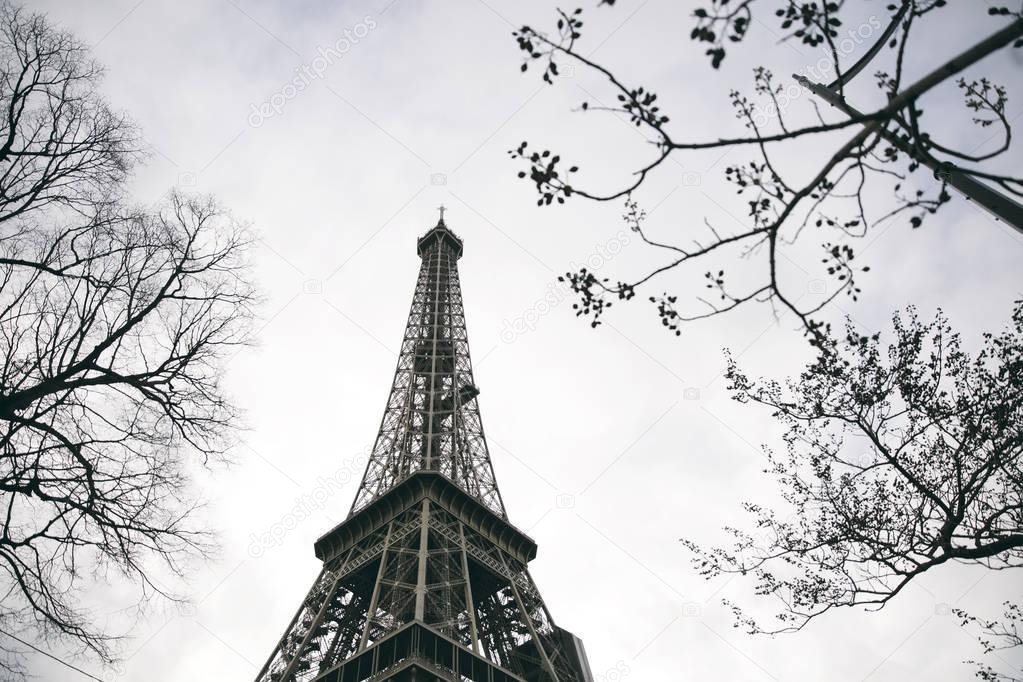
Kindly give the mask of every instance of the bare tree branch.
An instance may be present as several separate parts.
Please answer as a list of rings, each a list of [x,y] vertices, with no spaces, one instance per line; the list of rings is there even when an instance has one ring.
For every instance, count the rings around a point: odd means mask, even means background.
[[[669,157],[700,150],[750,148],[756,158],[726,167],[725,177],[748,202],[748,228],[726,234],[708,224],[685,230],[697,236],[698,249],[685,249],[679,244],[643,240],[669,257],[665,264],[625,281],[612,282],[582,270],[563,277],[580,297],[578,312],[596,325],[613,300],[628,300],[669,273],[703,267],[710,295],[691,295],[694,306],[680,305],[678,293],[648,294],[664,326],[679,336],[683,324],[728,312],[752,301],[767,302],[793,312],[814,344],[822,343],[828,331],[816,317],[840,295],[856,299],[861,293],[858,276],[868,268],[854,266],[854,249],[848,242],[903,214],[914,228],[950,200],[947,172],[941,172],[922,189],[907,191],[911,178],[923,167],[958,170],[997,186],[1010,195],[1023,196],[1023,180],[989,171],[982,166],[1008,150],[1012,140],[1010,123],[1005,115],[1006,89],[986,79],[957,80],[974,125],[1000,130],[1003,142],[990,153],[958,148],[943,139],[945,132],[923,126],[921,116],[926,97],[957,74],[996,52],[1023,43],[1023,16],[999,7],[988,12],[1001,24],[987,37],[966,44],[958,55],[914,82],[906,82],[903,64],[911,36],[928,17],[946,4],[935,0],[906,0],[889,6],[892,17],[888,25],[866,26],[878,41],[870,52],[884,54],[891,68],[875,74],[883,100],[871,111],[859,114],[850,107],[834,109],[826,120],[818,108],[809,122],[793,121],[794,112],[779,99],[786,90],[766,67],[754,70],[754,98],[731,91],[732,110],[750,134],[704,140],[678,139],[654,92],[644,86],[629,86],[610,69],[581,52],[582,10],[559,11],[553,35],[525,26],[513,33],[524,56],[522,71],[539,64],[544,82],[554,84],[561,69],[571,62],[602,77],[616,103],[612,107],[584,100],[581,112],[609,112],[623,117],[652,137],[656,154],[619,186],[606,190],[593,190],[579,181],[579,166],[565,167],[561,156],[550,149],[534,150],[526,141],[508,153],[528,166],[518,176],[532,181],[539,193],[538,205],[560,204],[575,196],[600,202],[625,199],[627,214],[639,210],[633,194]],[[773,1],[786,40],[797,39],[811,47],[826,49],[841,91],[844,53],[836,43],[848,12],[842,1],[799,2]],[[707,52],[715,69],[726,55],[726,45],[743,42],[749,29],[755,0],[736,2],[711,0],[711,7],[696,10],[692,40],[711,44]],[[828,235],[821,240],[824,269],[830,282],[825,296],[800,301],[801,295],[782,286],[780,255],[809,227]],[[808,180],[787,179],[776,162],[790,151],[793,143],[812,136],[829,153]],[[736,253],[745,257],[738,283],[712,260]],[[868,213],[877,202],[863,199],[886,191],[894,202]]]
[[[48,25],[44,18],[4,2],[0,7],[0,309],[0,582],[4,606],[0,624],[54,645],[71,646],[111,662],[121,635],[107,631],[79,601],[92,576],[120,575],[138,587],[142,604],[155,596],[181,601],[153,578],[157,569],[181,575],[190,561],[208,556],[216,545],[195,514],[202,504],[190,491],[186,461],[197,454],[202,465],[223,460],[232,444],[240,416],[224,392],[222,361],[248,340],[256,297],[246,256],[252,239],[213,199],[173,194],[153,211],[128,206],[122,185],[138,158],[139,134],[124,116],[113,113],[96,91],[101,71],[80,42]],[[16,670],[18,661],[6,655],[0,664]]]
[[[885,352],[878,336],[860,336],[849,323],[844,341],[824,346],[816,362],[784,386],[774,381],[752,381],[730,360],[727,375],[735,400],[766,406],[786,429],[787,456],[768,452],[769,468],[791,510],[790,516],[752,503],[744,505],[755,521],[756,533],[729,528],[736,541],[731,548],[704,548],[685,540],[701,573],[709,577],[725,572],[754,576],[757,593],[781,600],[776,627],[764,627],[733,605],[738,620],[754,632],[796,631],[818,616],[843,606],[883,607],[919,575],[951,561],[999,570],[1023,567],[1023,301],[1017,301],[1009,328],[997,334],[985,334],[983,348],[974,358],[962,350],[960,338],[941,314],[932,323],[921,323],[914,310],[894,317],[894,339]]]

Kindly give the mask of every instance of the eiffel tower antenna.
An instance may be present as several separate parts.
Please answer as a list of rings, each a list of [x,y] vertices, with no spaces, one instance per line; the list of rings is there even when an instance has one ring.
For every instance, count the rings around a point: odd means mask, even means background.
[[[469,351],[457,265],[464,243],[445,225],[443,204],[438,224],[417,241],[421,267],[389,397],[370,459],[347,519],[317,540],[313,548],[324,567],[257,677],[257,682],[470,682],[593,682],[582,641],[555,624],[527,568],[537,551],[534,541],[510,523],[497,484],[482,426]]]

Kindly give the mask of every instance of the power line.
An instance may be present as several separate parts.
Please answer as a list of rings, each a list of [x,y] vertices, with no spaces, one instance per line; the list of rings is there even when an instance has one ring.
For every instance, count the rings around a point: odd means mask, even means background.
[[[40,653],[65,666],[91,679],[100,682],[106,682],[101,678],[95,676],[63,660],[10,633],[0,629],[0,633],[4,634],[39,653]]]

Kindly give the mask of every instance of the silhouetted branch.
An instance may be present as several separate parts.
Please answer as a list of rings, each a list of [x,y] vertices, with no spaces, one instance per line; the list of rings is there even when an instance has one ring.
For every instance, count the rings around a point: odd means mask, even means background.
[[[775,627],[764,628],[733,605],[738,620],[753,632],[797,630],[833,608],[854,606],[883,607],[919,575],[952,560],[998,570],[1023,566],[1023,303],[1018,301],[1008,330],[986,335],[982,351],[974,358],[962,350],[959,336],[940,313],[934,323],[921,323],[913,310],[893,318],[895,338],[885,351],[878,336],[860,336],[849,323],[844,341],[823,347],[817,360],[785,387],[774,381],[752,381],[730,360],[727,375],[735,400],[767,406],[786,429],[787,456],[768,452],[769,468],[792,512],[789,516],[750,502],[744,506],[754,519],[755,533],[732,528],[733,547],[707,549],[685,540],[700,571],[709,578],[724,572],[755,576],[757,594],[778,597],[782,605]]]
[[[828,332],[815,316],[841,294],[855,299],[861,291],[855,276],[867,269],[853,266],[854,247],[838,242],[861,237],[880,224],[904,213],[915,228],[950,199],[947,173],[939,172],[931,189],[905,192],[905,184],[923,166],[948,170],[952,159],[971,165],[955,169],[988,181],[1011,195],[1023,196],[1023,181],[978,167],[1010,149],[1012,128],[1005,114],[1006,89],[985,79],[957,81],[975,126],[999,128],[1003,138],[998,150],[982,153],[957,148],[921,123],[922,101],[928,93],[990,54],[1023,42],[1023,20],[1019,13],[996,7],[987,13],[1012,20],[913,83],[904,82],[905,51],[913,29],[944,2],[908,0],[888,7],[892,15],[886,31],[880,21],[866,27],[886,42],[892,73],[880,69],[875,76],[884,101],[866,114],[842,106],[828,113],[829,121],[815,108],[815,121],[796,123],[779,98],[784,89],[766,67],[754,69],[754,99],[731,91],[731,107],[750,134],[706,140],[677,139],[655,93],[645,86],[632,86],[579,50],[583,10],[558,11],[555,33],[549,35],[526,26],[513,33],[524,56],[522,71],[539,64],[544,82],[552,85],[567,62],[591,71],[605,80],[617,104],[609,107],[584,101],[579,110],[609,112],[623,117],[652,137],[657,154],[617,188],[597,191],[579,182],[579,166],[566,167],[559,153],[532,149],[526,141],[508,153],[529,166],[518,175],[532,181],[539,194],[538,205],[562,203],[574,196],[601,202],[625,198],[627,212],[638,210],[633,194],[668,157],[690,151],[751,147],[758,154],[752,161],[727,166],[724,177],[748,200],[750,227],[727,235],[714,229],[698,239],[701,247],[690,250],[660,242],[650,246],[672,252],[666,264],[626,281],[612,282],[582,270],[565,276],[581,300],[577,310],[596,326],[611,301],[632,299],[639,289],[665,273],[699,266],[720,247],[733,245],[745,256],[758,254],[756,266],[746,265],[741,269],[755,273],[756,280],[734,285],[719,266],[703,271],[714,297],[693,296],[699,307],[679,307],[677,294],[650,295],[663,324],[678,335],[682,324],[730,311],[749,301],[770,302],[792,312],[815,344],[821,344]],[[843,23],[845,2],[783,2],[774,2],[785,39],[798,39],[812,47],[823,46],[830,55],[841,94],[844,56],[835,43]],[[832,234],[823,240],[825,268],[831,282],[826,297],[800,302],[801,294],[784,290],[779,273],[780,246],[793,244],[808,226]],[[748,33],[755,3],[712,0],[710,7],[696,10],[692,40],[710,44],[707,52],[716,68],[726,54],[726,44],[741,43]],[[810,136],[820,139],[830,153],[808,182],[785,179],[775,160],[789,151],[791,143]],[[895,204],[868,213],[865,193],[887,190]],[[870,51],[885,52],[876,43]]]
[[[188,561],[210,555],[213,537],[194,517],[200,503],[189,490],[185,459],[197,453],[202,464],[225,458],[240,417],[222,389],[222,363],[240,345],[248,342],[255,297],[246,256],[251,241],[243,228],[210,199],[173,194],[153,211],[129,207],[123,197],[123,184],[138,157],[139,134],[125,117],[112,112],[95,90],[101,71],[78,40],[49,26],[43,18],[4,2],[0,6],[0,277],[0,584],[4,597],[3,627],[52,643],[61,642],[111,661],[118,638],[79,604],[86,574],[113,573],[140,587],[142,601],[157,595],[182,600],[153,579],[157,565],[181,576]],[[0,666],[16,667],[17,661],[5,657]]]
[[[1023,611],[1018,603],[1006,601],[1002,604],[1004,609],[1002,616],[999,620],[986,620],[971,615],[961,609],[954,609],[955,614],[960,618],[963,626],[969,628],[973,627],[980,630],[979,640],[986,654],[996,654],[1000,651],[1023,647]],[[976,661],[969,661],[977,667],[976,676],[986,682],[1019,682],[1023,677],[1015,674],[1010,675],[998,672],[989,664]]]

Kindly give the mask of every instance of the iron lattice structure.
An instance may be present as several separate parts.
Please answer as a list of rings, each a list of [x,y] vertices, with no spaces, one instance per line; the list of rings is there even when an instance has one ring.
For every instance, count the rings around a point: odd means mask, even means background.
[[[422,262],[391,391],[374,448],[352,510],[359,510],[414,472],[424,470],[439,471],[496,513],[507,518],[496,482],[475,398],[479,392],[474,384],[457,265],[462,249],[461,242],[441,224],[419,241],[419,252]]]
[[[372,455],[348,518],[317,541],[314,550],[324,567],[257,678],[257,682],[372,682],[387,680],[474,682],[591,682],[592,678],[581,641],[555,624],[526,566],[536,555],[536,543],[509,523],[494,474],[480,418],[472,371],[457,266],[463,243],[444,224],[442,209],[440,222],[417,242],[422,263],[392,387]]]

